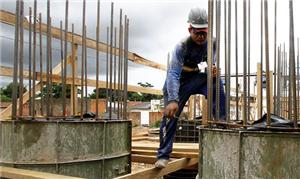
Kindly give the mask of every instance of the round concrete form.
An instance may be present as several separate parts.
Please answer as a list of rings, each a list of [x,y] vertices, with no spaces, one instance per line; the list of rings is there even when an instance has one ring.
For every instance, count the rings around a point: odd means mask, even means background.
[[[96,121],[88,120],[58,120],[6,121],[0,121],[0,165],[33,170],[48,172],[65,175],[89,178],[111,178],[132,172],[131,171],[131,121],[98,120]]]
[[[199,135],[200,150],[199,157],[199,170],[200,178],[229,178],[233,179],[238,178],[299,178],[300,174],[300,132],[281,132],[259,131],[224,130],[201,128]]]

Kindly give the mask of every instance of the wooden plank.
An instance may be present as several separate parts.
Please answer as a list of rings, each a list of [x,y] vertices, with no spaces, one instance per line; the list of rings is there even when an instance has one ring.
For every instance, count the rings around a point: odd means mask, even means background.
[[[158,169],[154,167],[152,168],[143,170],[136,173],[133,173],[129,174],[119,177],[115,178],[118,179],[152,179],[164,176],[165,175],[181,169],[186,168],[190,166],[194,165],[198,163],[198,159],[196,158],[191,159],[187,158],[182,158],[170,162],[166,167],[162,169]]]
[[[173,151],[180,152],[191,152],[198,153],[199,151],[199,144],[197,143],[173,143]],[[143,150],[157,150],[159,146],[159,143],[157,142],[152,142],[146,143],[143,141],[133,141],[132,144],[132,149]]]
[[[132,52],[128,52],[128,59],[133,62],[139,64],[151,67],[157,69],[161,70],[166,71],[166,65],[159,64],[157,63],[144,58],[137,54]],[[7,11],[1,10],[0,11],[0,22],[10,25],[14,26],[15,24],[15,15],[12,13]],[[60,38],[60,29],[56,27],[51,27],[51,34],[53,38],[61,39]],[[92,39],[88,38],[87,37],[86,44],[87,48],[96,49],[96,41]],[[79,44],[77,45],[82,45],[82,38],[79,34],[74,34],[74,43]],[[107,46],[108,45],[100,41],[98,50],[102,52],[106,52]],[[42,33],[46,34],[47,30],[47,25],[42,23]],[[68,31],[67,37],[67,41],[71,42],[72,40],[72,33]],[[27,29],[29,28],[28,23],[24,18],[24,28]],[[116,55],[120,54],[119,53],[119,49],[116,49]],[[39,28],[37,28],[37,32],[39,32]],[[111,51],[114,52],[114,50]],[[37,26],[39,25],[38,23]]]
[[[262,78],[261,68],[261,64],[259,62],[257,65],[257,102],[256,100],[257,104],[257,116],[259,120],[262,116],[262,106],[260,102],[262,99],[262,95],[261,91],[262,87],[262,82],[261,78]]]
[[[4,167],[0,166],[0,178],[17,179],[55,179],[81,179],[83,178],[67,176],[54,174],[51,173],[41,172],[29,170],[20,169],[8,167]]]
[[[269,75],[270,79],[269,78],[270,86],[270,109],[271,113],[274,113],[274,98],[273,83],[273,71],[269,71]]]
[[[128,86],[128,91],[145,93],[149,94],[153,94],[162,95],[162,90],[160,89],[151,89],[137,86],[129,85]],[[12,77],[13,72],[11,67],[8,67],[0,66],[0,76],[5,76]],[[61,76],[59,75],[52,75],[53,79],[53,83],[61,83]],[[96,87],[96,80],[87,79],[87,85],[91,87]],[[41,75],[38,71],[37,74],[37,78],[39,81],[41,77],[42,79],[42,81],[46,81],[46,74],[44,73]],[[106,82],[104,81],[99,81],[99,87],[102,88],[106,88]],[[78,85],[78,87],[81,83],[81,79],[79,78],[75,78],[75,85]],[[66,84],[72,84],[72,79],[69,75],[67,78]],[[28,78],[29,77],[29,73],[28,71],[24,71],[24,78]]]
[[[143,155],[133,154],[131,156],[131,160],[132,162],[141,163],[154,164],[156,162],[157,158],[156,156]]]
[[[147,140],[150,138],[147,136],[142,136],[138,137],[132,137],[132,141],[139,141],[143,140]]]
[[[1,110],[0,117],[2,119],[12,119],[9,117],[11,114],[12,104],[9,105],[9,106],[2,111]],[[0,67],[0,71],[1,75],[3,72],[3,76],[9,76],[11,77],[13,73],[12,72],[12,68],[3,67]],[[53,70],[53,74],[54,74],[58,75],[61,71],[61,63],[60,63],[54,67]],[[28,91],[23,94],[23,104],[25,104],[29,99],[29,91]],[[37,92],[41,90],[40,87],[40,82],[39,82],[32,88],[35,88],[36,93]],[[23,71],[23,73],[26,72],[26,78],[28,78],[29,74],[29,72],[27,71]],[[70,55],[67,59],[67,63],[70,63]],[[19,103],[19,98],[17,101],[17,104]],[[46,81],[43,81],[44,85]],[[19,105],[17,105],[17,106],[18,109]]]
[[[199,154],[195,152],[190,152],[176,151],[172,151],[172,154],[171,152],[170,157],[175,158],[184,158],[182,157],[189,158],[198,158]],[[136,149],[132,149],[131,152],[133,154],[145,155],[156,156],[157,154],[157,150],[148,150]]]

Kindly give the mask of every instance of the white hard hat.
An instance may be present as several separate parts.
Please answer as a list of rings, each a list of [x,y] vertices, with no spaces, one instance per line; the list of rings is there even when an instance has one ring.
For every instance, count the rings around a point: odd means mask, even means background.
[[[195,28],[207,28],[208,26],[208,20],[207,13],[205,9],[196,7],[197,8],[192,8],[189,13],[188,18],[188,24],[189,22],[191,26]]]

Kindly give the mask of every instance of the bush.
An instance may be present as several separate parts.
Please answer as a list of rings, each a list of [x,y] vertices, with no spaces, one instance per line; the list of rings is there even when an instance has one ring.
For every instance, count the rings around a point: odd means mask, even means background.
[[[152,124],[148,127],[153,128],[159,128],[161,124],[162,120],[156,120],[155,123]]]

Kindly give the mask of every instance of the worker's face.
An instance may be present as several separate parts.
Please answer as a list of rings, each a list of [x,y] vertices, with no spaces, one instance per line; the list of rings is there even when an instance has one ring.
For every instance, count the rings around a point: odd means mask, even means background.
[[[199,29],[191,28],[190,26],[189,30],[191,37],[195,43],[198,43],[196,44],[201,45],[205,43],[207,39],[207,34],[202,28],[201,30]]]

